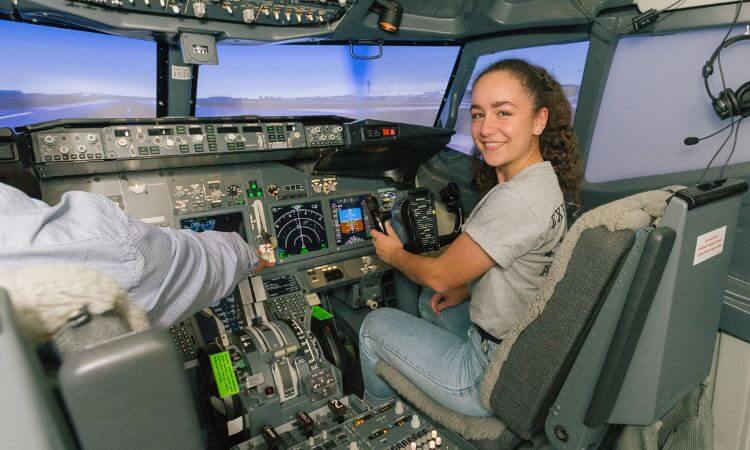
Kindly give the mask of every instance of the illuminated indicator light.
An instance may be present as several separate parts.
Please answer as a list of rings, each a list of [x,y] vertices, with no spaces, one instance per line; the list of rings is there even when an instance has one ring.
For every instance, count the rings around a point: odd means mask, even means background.
[[[305,254],[309,252],[310,251],[306,248],[302,248],[301,250],[301,254]]]
[[[250,187],[253,189],[257,189],[257,183],[251,183]]]

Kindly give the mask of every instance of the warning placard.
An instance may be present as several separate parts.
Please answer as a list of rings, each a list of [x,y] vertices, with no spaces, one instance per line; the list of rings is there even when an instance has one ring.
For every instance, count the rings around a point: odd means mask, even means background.
[[[696,265],[722,253],[725,239],[726,229],[726,225],[720,228],[698,236],[695,251],[693,265]]]
[[[239,393],[239,389],[234,371],[229,354],[227,351],[222,352],[210,355],[210,362],[215,380],[217,385],[220,397],[224,397]]]

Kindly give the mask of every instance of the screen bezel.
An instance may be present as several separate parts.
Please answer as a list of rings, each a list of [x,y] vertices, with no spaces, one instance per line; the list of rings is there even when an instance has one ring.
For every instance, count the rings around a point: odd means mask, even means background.
[[[336,234],[334,224],[334,211],[331,206],[331,202],[354,198],[364,198],[373,193],[367,192],[362,193],[354,193],[341,196],[327,197],[327,205],[329,209],[329,216],[331,223],[332,242],[336,243],[336,250],[338,251],[358,248],[372,245],[371,230],[371,226],[369,214],[367,210],[366,205],[362,205],[362,211],[365,228],[368,238],[360,242],[339,245],[336,240]]]

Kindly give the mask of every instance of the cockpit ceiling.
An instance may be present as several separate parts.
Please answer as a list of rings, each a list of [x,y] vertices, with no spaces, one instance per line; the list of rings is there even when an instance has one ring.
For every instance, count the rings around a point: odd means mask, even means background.
[[[589,21],[576,6],[575,2],[556,0],[499,0],[491,2],[481,2],[474,0],[398,0],[403,10],[399,31],[390,34],[378,28],[379,15],[372,9],[372,0],[74,0],[0,0],[0,15],[16,16],[26,20],[102,31],[108,33],[147,39],[174,37],[186,31],[213,35],[217,40],[241,43],[254,43],[288,41],[375,41],[380,42],[449,41],[458,42],[482,35],[488,35],[520,29],[580,26],[585,26]],[[608,1],[592,4],[589,9],[600,10],[611,3],[621,7],[623,2]]]

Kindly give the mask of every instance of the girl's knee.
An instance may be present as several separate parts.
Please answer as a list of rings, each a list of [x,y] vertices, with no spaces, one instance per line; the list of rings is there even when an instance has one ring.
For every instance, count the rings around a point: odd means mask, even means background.
[[[390,333],[389,329],[392,329],[391,323],[393,318],[400,311],[390,308],[382,308],[369,312],[366,316],[361,326],[359,334],[360,342],[364,336],[372,337],[375,336],[380,336]]]

